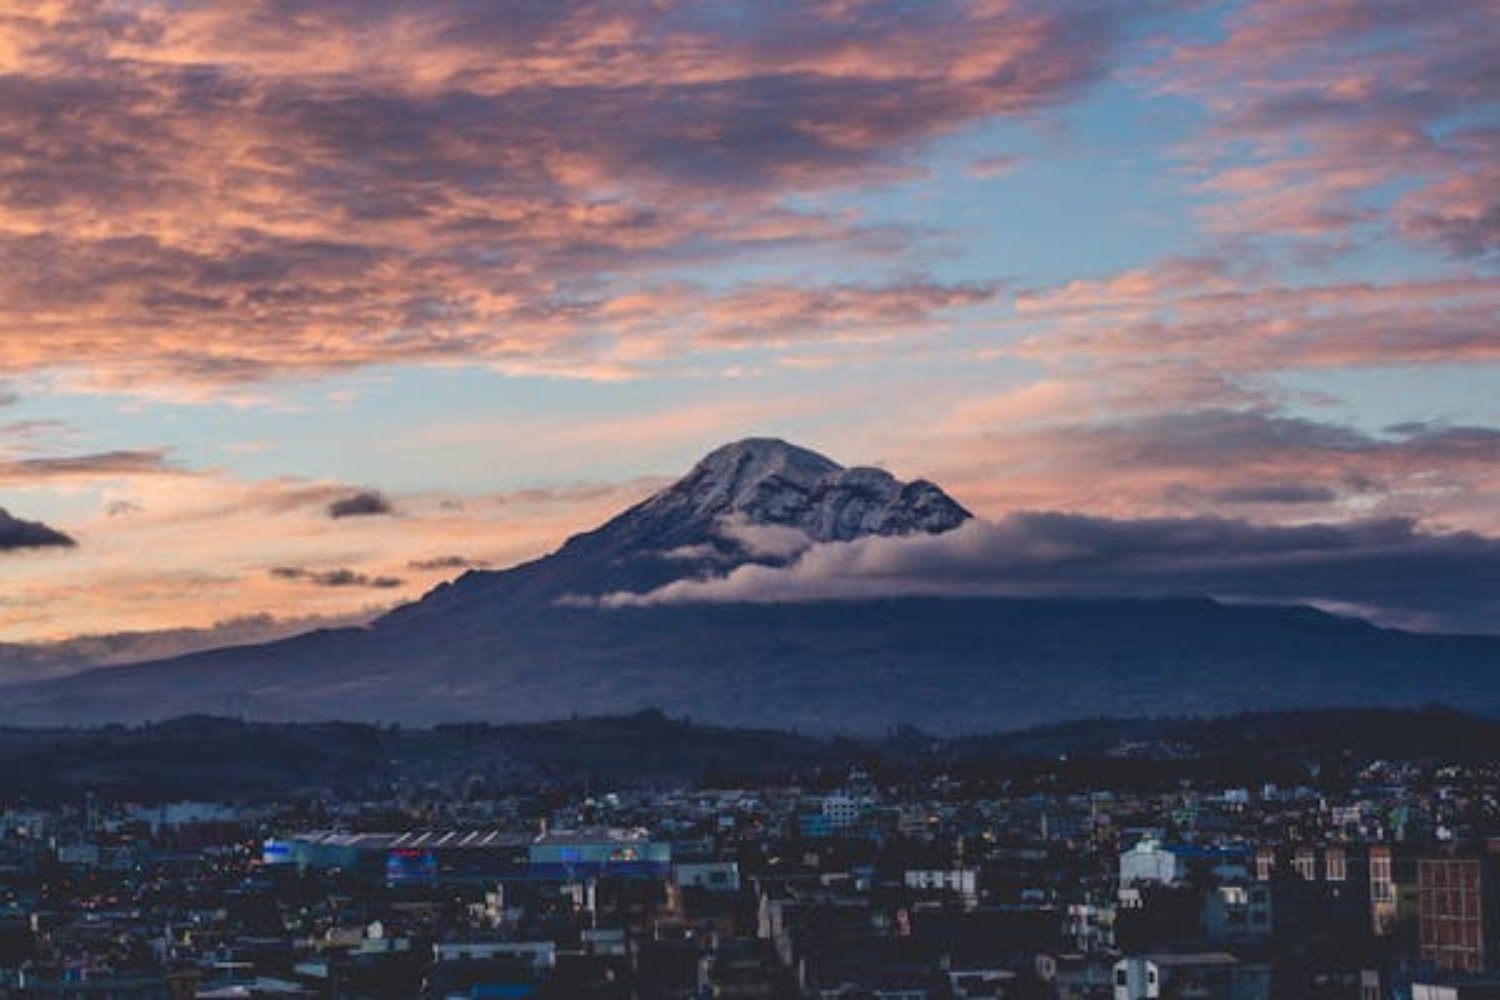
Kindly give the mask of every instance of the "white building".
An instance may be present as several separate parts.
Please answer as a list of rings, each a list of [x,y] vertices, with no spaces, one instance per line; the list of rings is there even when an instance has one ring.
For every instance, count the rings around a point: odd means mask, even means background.
[[[1140,841],[1133,847],[1120,855],[1119,876],[1121,888],[1150,883],[1170,885],[1182,877],[1183,872],[1176,855],[1158,841],[1148,838]]]
[[[952,869],[909,869],[904,872],[904,883],[907,888],[925,891],[945,892],[972,899],[977,897],[977,869],[969,868],[954,868]]]

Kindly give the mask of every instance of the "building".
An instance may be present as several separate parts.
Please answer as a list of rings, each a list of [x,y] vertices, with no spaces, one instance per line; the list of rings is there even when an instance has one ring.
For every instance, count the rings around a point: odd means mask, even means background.
[[[856,824],[860,818],[861,808],[859,801],[849,795],[836,794],[823,797],[821,804],[821,813],[827,817],[830,828],[835,831],[849,828]]]
[[[1154,839],[1143,839],[1120,855],[1119,867],[1121,888],[1136,886],[1146,883],[1173,884],[1182,876],[1183,871],[1178,864],[1177,854]]]
[[[969,899],[978,898],[978,870],[973,868],[944,868],[942,869],[909,869],[904,872],[904,883],[907,888],[921,891],[946,893]]]
[[[317,831],[265,842],[262,847],[262,864],[273,866],[288,865],[307,870],[329,870],[336,869],[392,884],[436,881],[491,880],[497,876],[524,873],[528,856],[528,839],[511,832],[488,830],[431,830],[400,833]]]
[[[1453,845],[1441,852],[1418,858],[1417,871],[1419,957],[1443,971],[1473,973],[1491,969],[1500,958],[1500,840],[1492,840],[1482,845]]]
[[[569,879],[601,877],[670,879],[672,872],[672,852],[670,842],[653,840],[646,830],[639,829],[596,829],[560,830],[541,834],[531,844],[528,851],[528,874],[534,877]]]
[[[1248,880],[1250,873],[1248,849],[1236,846],[1208,847],[1190,844],[1164,844],[1152,838],[1145,838],[1121,854],[1119,862],[1119,877],[1121,889],[1151,884],[1172,885],[1195,879],[1203,884]]]
[[[1411,992],[1412,1000],[1500,1000],[1500,980],[1489,979],[1449,983],[1413,982]]]
[[[1369,892],[1373,930],[1378,937],[1390,936],[1400,928],[1414,923],[1420,910],[1416,881],[1417,872],[1414,858],[1408,853],[1398,853],[1389,845],[1378,844],[1368,847]]]
[[[1220,952],[1190,954],[1150,954],[1123,958],[1114,965],[1113,1000],[1174,1000],[1178,998],[1213,998],[1217,1000],[1270,1000],[1270,969],[1264,965],[1244,963],[1231,954]]]
[[[1262,941],[1271,935],[1273,928],[1273,909],[1272,894],[1269,887],[1258,883],[1217,886],[1206,893],[1201,917],[1206,939],[1216,944],[1244,944]]]
[[[741,886],[739,867],[735,861],[706,861],[676,862],[672,865],[673,879],[678,888],[694,887],[717,892],[738,892]]]

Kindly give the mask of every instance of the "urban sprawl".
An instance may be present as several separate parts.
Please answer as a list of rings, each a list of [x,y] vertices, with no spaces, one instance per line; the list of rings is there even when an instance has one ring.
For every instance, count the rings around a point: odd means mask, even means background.
[[[472,789],[406,789],[384,801],[176,802],[142,804],[94,799],[0,809],[0,997],[111,1000],[254,997],[359,998],[1045,998],[1059,1000],[1162,998],[1500,998],[1500,852],[1497,771],[1483,766],[1373,762],[1337,785],[1218,787],[1186,781],[1147,791],[1049,788],[1045,773],[1023,783],[944,777],[885,782],[856,769],[811,787],[543,790],[492,796]]]

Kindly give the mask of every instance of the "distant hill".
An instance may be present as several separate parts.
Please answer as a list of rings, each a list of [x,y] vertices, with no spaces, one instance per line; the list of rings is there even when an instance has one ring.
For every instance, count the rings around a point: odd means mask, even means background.
[[[623,590],[637,592],[751,563],[784,564],[788,537],[834,542],[874,535],[939,534],[965,523],[970,514],[930,482],[903,483],[875,469],[844,469],[825,457],[776,440],[751,439],[712,452],[680,481],[544,558],[503,571],[471,572],[371,624],[9,687],[0,701],[0,720],[17,726],[133,722],[197,713],[232,714],[273,721],[346,719],[424,724],[449,721],[510,722],[633,712],[650,706],[722,725],[791,727],[811,733],[878,733],[903,722],[946,735],[987,732],[1086,716],[1162,716],[1344,705],[1415,706],[1437,701],[1500,714],[1500,637],[1415,635],[1301,607],[1235,606],[1204,599],[1080,599],[918,598],[754,604],[683,604],[600,608],[588,599]]]
[[[622,717],[566,720],[511,726],[473,724],[417,729],[358,723],[263,723],[208,716],[193,716],[130,727],[116,725],[82,729],[0,729],[0,799],[68,797],[90,791],[122,798],[156,800],[314,796],[326,790],[349,796],[390,790],[394,782],[460,784],[474,780],[500,789],[555,784],[576,787],[590,780],[634,784],[691,782],[713,774],[749,780],[847,760],[831,743],[771,730],[735,730],[698,726],[650,711]]]
[[[87,792],[138,801],[380,795],[401,787],[442,788],[450,793],[713,784],[728,786],[794,780],[829,786],[842,782],[854,767],[912,779],[941,772],[1025,779],[1043,774],[1082,786],[1149,787],[1195,777],[1221,781],[1305,778],[1374,761],[1490,762],[1500,757],[1500,722],[1437,707],[1418,710],[1352,710],[1248,714],[1212,719],[1096,719],[947,741],[907,728],[873,739],[819,738],[780,731],[707,726],[649,711],[629,715],[504,726],[469,724],[417,729],[354,723],[277,724],[198,716],[133,727],[115,726],[87,729],[0,729],[0,801],[73,799]]]

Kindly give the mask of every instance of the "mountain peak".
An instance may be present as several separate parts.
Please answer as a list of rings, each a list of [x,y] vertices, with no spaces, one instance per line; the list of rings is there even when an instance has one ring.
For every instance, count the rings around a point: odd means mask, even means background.
[[[886,471],[870,467],[846,468],[819,453],[776,438],[749,438],[716,448],[696,464],[686,477],[621,517],[648,520],[677,541],[689,534],[713,533],[727,519],[800,529],[813,541],[845,541],[865,535],[888,535],[945,531],[958,526],[971,515],[934,485],[921,480],[904,484]]]
[[[709,453],[697,463],[689,477],[700,473],[722,479],[760,478],[769,475],[782,475],[796,479],[817,479],[842,469],[839,464],[821,454],[778,438],[766,437],[751,437],[720,446]]]
[[[689,576],[727,572],[747,562],[780,563],[812,542],[850,541],[860,537],[940,533],[957,527],[972,516],[938,487],[922,479],[904,483],[882,469],[867,467],[846,468],[819,453],[776,438],[756,437],[725,444],[706,455],[681,479],[591,531],[576,535],[555,553],[509,571],[472,571],[451,585],[442,585],[421,601],[392,612],[385,620],[401,620],[447,606],[546,604],[566,596],[594,596],[615,591],[645,592]]]
[[[821,482],[843,471],[840,465],[820,454],[775,438],[749,438],[722,446],[709,453],[681,480],[660,496],[690,494],[692,513],[698,517],[753,512],[770,492],[811,491]]]

